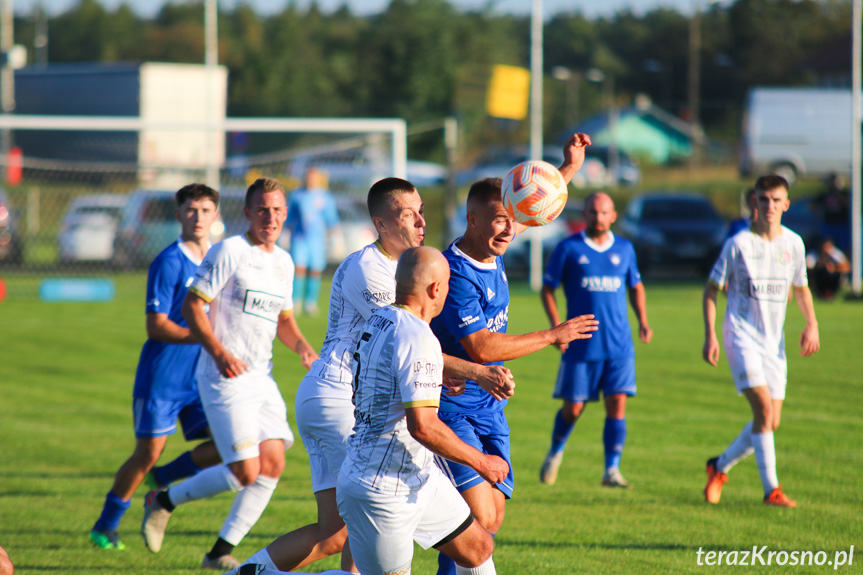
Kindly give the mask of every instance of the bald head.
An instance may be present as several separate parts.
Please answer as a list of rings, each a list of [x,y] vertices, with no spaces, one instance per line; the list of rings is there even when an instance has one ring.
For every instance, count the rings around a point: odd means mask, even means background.
[[[589,196],[585,201],[585,209],[596,208],[600,208],[612,211],[614,211],[614,203],[610,196],[604,192],[595,192]]]
[[[616,220],[617,214],[615,210],[613,201],[609,195],[603,192],[597,192],[592,194],[586,199],[583,213],[586,227],[585,231],[588,236],[595,241],[603,242],[608,235],[611,226]]]
[[[434,282],[448,282],[449,276],[449,266],[447,260],[439,250],[428,246],[406,249],[399,258],[396,274],[397,294],[418,295]]]

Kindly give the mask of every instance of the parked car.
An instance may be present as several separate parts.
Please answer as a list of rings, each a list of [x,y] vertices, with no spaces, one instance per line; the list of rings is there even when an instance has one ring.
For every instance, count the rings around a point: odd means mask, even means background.
[[[633,242],[640,269],[645,272],[658,265],[695,265],[702,271],[708,271],[720,252],[726,233],[726,223],[709,200],[693,193],[654,191],[637,196],[630,201],[622,218],[617,219],[617,232]]]
[[[609,151],[607,147],[597,146],[588,146],[585,150],[585,162],[580,170],[573,178],[571,185],[578,188],[589,187],[598,187],[621,184],[636,185],[640,182],[641,172],[636,162],[623,151],[618,150],[616,176],[610,174],[608,169]],[[512,167],[531,158],[527,146],[511,146],[509,147],[491,147],[481,156],[473,166],[456,174],[456,186],[468,186],[475,181],[489,177],[504,177]],[[562,147],[545,145],[542,150],[542,159],[558,167],[563,161]]]
[[[115,238],[123,207],[127,200],[127,196],[118,194],[90,194],[77,197],[70,202],[61,221],[59,234],[57,235],[59,260],[63,263],[86,261],[109,261],[113,258]]]
[[[558,243],[573,234],[582,231],[585,227],[583,216],[583,203],[581,199],[571,197],[558,218],[546,225],[528,229],[524,232],[515,236],[504,255],[504,263],[509,277],[524,277],[529,273],[530,259],[530,237],[538,237],[542,243],[543,270]],[[454,235],[450,238],[450,242],[463,233],[466,226],[466,207],[463,203],[457,208],[456,215],[450,223],[450,230],[454,230]]]
[[[112,262],[115,266],[128,269],[146,268],[159,253],[180,236],[181,227],[175,216],[176,208],[175,191],[139,190],[130,194],[124,207],[114,243]],[[210,239],[214,244],[224,238],[225,224],[219,219],[211,228]]]
[[[0,190],[0,262],[10,264],[21,264],[23,253],[21,238],[19,232],[17,215],[12,209],[5,191]]]

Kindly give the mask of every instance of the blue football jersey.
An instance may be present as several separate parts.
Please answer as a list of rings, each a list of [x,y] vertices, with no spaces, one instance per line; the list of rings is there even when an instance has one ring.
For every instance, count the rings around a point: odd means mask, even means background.
[[[143,346],[137,370],[133,395],[136,398],[172,400],[176,401],[194,398],[198,395],[196,380],[196,367],[202,346],[195,344],[174,344],[148,339]],[[164,313],[173,322],[183,327],[189,327],[181,313],[181,308],[198,266],[178,240],[162,251],[149,266],[146,298],[146,313]]]
[[[631,241],[612,235],[609,242],[600,246],[592,242],[583,231],[562,241],[555,249],[548,264],[543,280],[544,285],[555,289],[562,284],[567,303],[567,318],[593,313],[599,322],[598,330],[592,333],[592,338],[570,342],[565,356],[570,361],[601,361],[634,357],[634,349],[627,309],[628,290],[642,282]]]
[[[431,327],[441,344],[443,353],[473,362],[460,342],[464,337],[486,328],[492,332],[506,333],[510,300],[507,279],[502,258],[498,256],[493,263],[482,263],[470,258],[455,246],[457,239],[444,253],[450,266],[449,292],[441,314],[432,320]],[[483,411],[503,409],[507,401],[497,401],[473,381],[468,380],[465,391],[462,395],[454,397],[441,395],[440,412],[474,413]],[[491,365],[502,365],[503,361],[486,364]]]
[[[319,241],[325,246],[327,229],[339,225],[339,219],[334,198],[327,190],[312,191],[304,189],[293,190],[289,197],[288,212],[285,225],[295,237],[300,237],[313,241]]]

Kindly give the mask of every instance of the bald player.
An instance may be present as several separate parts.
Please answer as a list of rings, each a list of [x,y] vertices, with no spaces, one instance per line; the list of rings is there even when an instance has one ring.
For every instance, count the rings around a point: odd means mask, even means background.
[[[415,542],[424,548],[433,547],[455,560],[458,574],[494,574],[492,537],[477,521],[455,487],[434,463],[434,454],[475,469],[487,482],[501,482],[509,473],[509,465],[499,456],[485,454],[463,442],[438,417],[444,364],[440,344],[428,324],[441,311],[448,292],[449,264],[440,252],[430,246],[407,249],[400,257],[396,275],[396,303],[376,311],[363,326],[353,358],[354,372],[353,386],[356,421],[337,484],[338,509],[346,524],[350,545],[358,570],[365,575],[409,573]]]
[[[636,394],[634,348],[627,313],[627,295],[639,324],[639,335],[642,343],[649,343],[653,334],[647,320],[645,293],[631,242],[615,236],[610,229],[617,216],[612,199],[605,193],[597,192],[586,199],[584,214],[586,229],[562,241],[553,253],[544,276],[541,300],[553,328],[561,323],[554,292],[562,283],[567,304],[567,318],[593,313],[602,323],[602,328],[591,338],[559,345],[563,355],[553,397],[564,401],[555,417],[551,447],[541,468],[540,478],[543,483],[551,484],[555,482],[566,442],[588,401],[598,401],[601,390],[605,402],[606,417],[603,435],[605,450],[605,472],[602,479],[602,486],[628,488],[629,484],[620,473],[619,468],[627,432],[625,414],[627,397]]]

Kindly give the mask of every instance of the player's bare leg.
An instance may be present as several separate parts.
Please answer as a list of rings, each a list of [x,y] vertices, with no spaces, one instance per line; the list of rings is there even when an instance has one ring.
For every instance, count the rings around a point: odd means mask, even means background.
[[[436,547],[437,550],[446,555],[456,562],[456,574],[487,575],[492,575],[496,573],[492,559],[493,545],[492,537],[475,519],[468,529],[458,535],[451,541]]]
[[[483,482],[463,492],[462,495],[478,522],[490,533],[494,534],[498,531],[504,520],[506,496],[501,491],[487,482]]]

